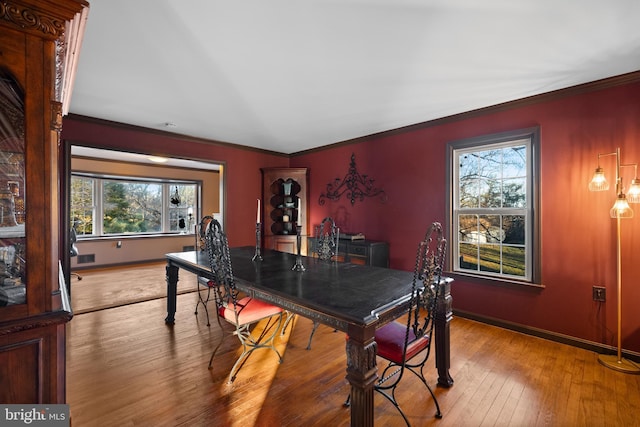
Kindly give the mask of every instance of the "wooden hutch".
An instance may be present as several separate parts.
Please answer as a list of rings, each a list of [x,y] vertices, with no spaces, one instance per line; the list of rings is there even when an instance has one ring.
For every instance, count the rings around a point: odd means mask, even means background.
[[[0,338],[0,402],[4,404],[65,404],[65,325],[72,317],[67,288],[61,266],[68,257],[67,228],[63,206],[65,177],[60,173],[64,160],[60,139],[62,116],[67,113],[72,81],[89,5],[85,0],[2,0],[0,4],[0,260]]]
[[[296,239],[298,228],[301,232],[301,254],[307,255],[307,236],[310,235],[307,218],[308,206],[307,188],[308,174],[307,168],[262,168],[263,184],[263,244],[265,248],[297,254]]]

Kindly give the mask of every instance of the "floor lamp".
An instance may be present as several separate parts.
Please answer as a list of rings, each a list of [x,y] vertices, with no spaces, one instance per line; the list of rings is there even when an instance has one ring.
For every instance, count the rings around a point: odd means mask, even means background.
[[[610,211],[610,216],[616,220],[617,226],[616,242],[617,244],[617,266],[616,270],[617,274],[617,355],[599,355],[598,361],[605,366],[612,369],[626,373],[635,374],[640,374],[640,366],[622,357],[621,312],[622,301],[621,292],[622,288],[621,269],[621,219],[628,218],[632,218],[634,214],[628,203],[640,203],[640,181],[637,177],[637,164],[621,164],[620,157],[620,148],[617,148],[615,152],[603,154],[598,154],[598,166],[592,179],[589,185],[589,191],[604,191],[609,189],[609,185],[604,175],[604,171],[600,166],[600,158],[604,156],[616,156],[616,200]],[[635,169],[635,174],[630,186],[626,195],[625,195],[620,172],[621,167],[628,167],[633,166]]]

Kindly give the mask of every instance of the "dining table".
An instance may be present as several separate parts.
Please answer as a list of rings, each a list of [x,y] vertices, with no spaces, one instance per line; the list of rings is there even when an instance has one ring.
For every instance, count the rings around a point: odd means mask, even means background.
[[[351,399],[350,412],[352,426],[374,426],[374,386],[378,378],[377,374],[375,333],[376,329],[400,317],[407,312],[410,301],[414,273],[408,271],[341,262],[325,261],[310,257],[266,249],[258,253],[253,246],[229,248],[234,279],[238,289],[249,296],[274,304],[288,311],[305,317],[346,333],[346,377],[351,387]],[[450,361],[449,330],[452,317],[452,302],[450,291],[452,279],[443,276],[439,282],[438,302],[434,320],[436,360],[439,386],[450,387],[454,382],[449,373]],[[208,278],[213,278],[206,250],[166,253],[167,313],[165,323],[170,326],[175,323],[178,275],[180,269]]]

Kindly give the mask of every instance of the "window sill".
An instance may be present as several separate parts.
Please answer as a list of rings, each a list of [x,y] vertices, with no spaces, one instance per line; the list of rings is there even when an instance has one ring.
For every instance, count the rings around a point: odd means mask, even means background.
[[[492,277],[481,276],[457,272],[449,271],[442,274],[454,279],[454,281],[463,281],[468,283],[497,286],[506,287],[514,289],[522,289],[541,290],[545,288],[543,284],[514,280]]]
[[[189,237],[194,238],[195,234],[193,233],[152,233],[148,234],[137,234],[133,235],[129,234],[114,235],[104,236],[78,236],[78,241],[98,241],[121,240],[144,239],[153,238],[166,238],[185,237]]]

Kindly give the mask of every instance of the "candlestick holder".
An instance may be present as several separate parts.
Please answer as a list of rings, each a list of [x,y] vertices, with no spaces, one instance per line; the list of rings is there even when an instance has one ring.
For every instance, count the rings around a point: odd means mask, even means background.
[[[252,256],[252,261],[262,261],[263,259],[261,255],[261,229],[260,225],[261,225],[258,221],[256,224],[255,236],[256,234],[256,240],[255,253],[253,257]]]
[[[292,268],[293,272],[294,271],[302,272],[306,270],[303,264],[302,265],[301,246],[301,227],[297,225],[296,230],[296,235],[297,251],[296,262]]]

